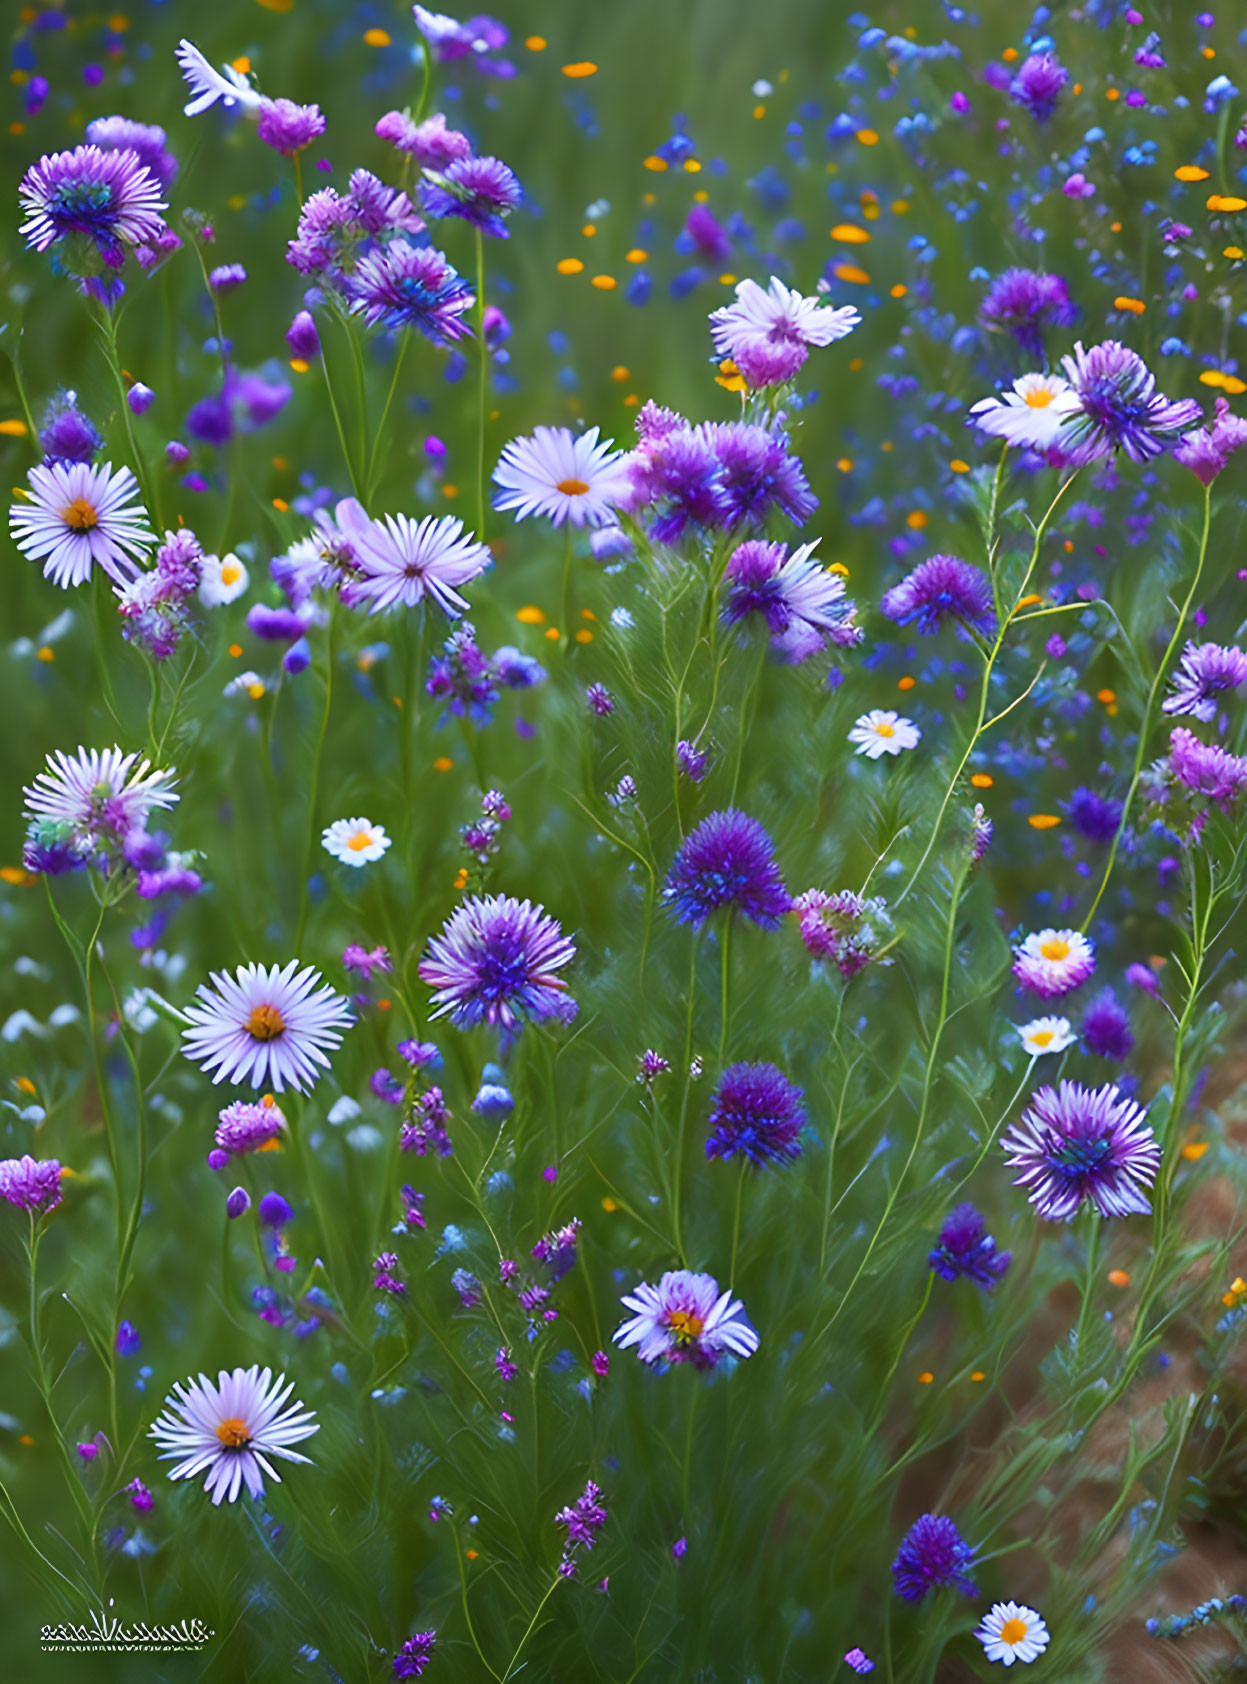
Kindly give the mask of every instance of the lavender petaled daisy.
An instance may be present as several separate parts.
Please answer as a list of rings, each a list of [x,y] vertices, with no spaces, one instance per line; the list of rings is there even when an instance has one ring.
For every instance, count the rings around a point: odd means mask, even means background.
[[[1169,714],[1186,714],[1209,724],[1215,719],[1218,705],[1215,698],[1224,691],[1237,688],[1247,681],[1247,655],[1237,646],[1227,647],[1211,642],[1198,645],[1188,639],[1176,672],[1170,675],[1171,692],[1162,704],[1162,711]]]
[[[167,207],[160,182],[132,150],[106,151],[95,145],[84,145],[70,151],[42,156],[25,174],[18,193],[26,218],[20,229],[32,249],[42,252],[76,237],[89,240],[106,263],[116,268],[124,261],[124,245],[134,246],[156,239],[166,228],[161,214]]]
[[[346,281],[345,291],[350,311],[361,315],[369,327],[381,325],[389,329],[416,328],[435,343],[448,344],[471,332],[463,318],[476,300],[469,282],[460,277],[442,253],[431,247],[417,247],[400,238],[364,256]]]
[[[152,769],[149,761],[135,752],[125,754],[116,746],[109,750],[90,750],[80,747],[74,756],[58,750],[48,756],[46,766],[24,790],[25,809],[37,823],[67,828],[76,846],[84,853],[123,843],[131,834],[142,830],[152,811],[172,807],[180,799],[171,787],[177,776],[173,769]]]
[[[448,919],[440,935],[433,938],[418,968],[420,979],[435,990],[433,1018],[449,1014],[457,1027],[471,1027],[485,1022],[510,1032],[518,1031],[524,1018],[539,1020],[553,1016],[568,1022],[576,1013],[576,1004],[567,995],[567,983],[556,974],[575,958],[575,945],[542,906],[503,895],[468,898]]]
[[[848,734],[848,740],[856,746],[856,752],[876,761],[883,754],[894,756],[917,745],[921,737],[921,731],[912,721],[890,710],[875,709],[859,717]]]
[[[1137,354],[1117,341],[1106,341],[1085,350],[1081,342],[1061,361],[1079,408],[1064,422],[1059,445],[1069,465],[1084,465],[1110,456],[1122,449],[1132,461],[1143,462],[1176,444],[1183,434],[1202,419],[1202,410],[1194,400],[1171,401],[1155,390],[1155,377]]]
[[[400,607],[415,607],[427,597],[452,619],[470,606],[456,588],[476,578],[492,564],[489,549],[464,530],[463,522],[452,517],[426,517],[418,522],[405,515],[387,516],[351,529],[350,538],[358,574],[342,586],[343,599],[352,607],[362,606],[375,615]]]
[[[1078,1039],[1068,1019],[1057,1016],[1044,1016],[1016,1028],[1024,1048],[1032,1057],[1063,1052]]]
[[[219,100],[227,110],[236,104],[249,112],[257,112],[262,98],[251,85],[249,79],[231,65],[225,65],[220,72],[210,66],[202,53],[189,40],[181,39],[176,50],[176,59],[193,98],[183,107],[185,115],[194,116],[208,109]]]
[[[1070,1221],[1086,1199],[1105,1217],[1150,1213],[1152,1207],[1146,1195],[1160,1166],[1161,1150],[1140,1106],[1122,1094],[1114,1084],[1092,1089],[1076,1082],[1062,1081],[1056,1089],[1046,1086],[1035,1091],[1025,1112],[1002,1139],[1006,1164],[1021,1171],[1013,1184],[1027,1188],[1029,1201],[1046,1220]]]
[[[349,866],[360,867],[380,859],[392,844],[383,828],[362,817],[336,820],[322,832],[322,846],[332,857]]]
[[[1075,930],[1047,928],[1027,935],[1014,950],[1013,974],[1023,986],[1030,989],[1044,999],[1053,998],[1071,991],[1089,978],[1095,969],[1095,944],[1088,938]]]
[[[19,1158],[0,1160],[0,1197],[19,1209],[34,1215],[42,1216],[56,1207],[62,1199],[61,1183],[62,1167],[56,1159],[38,1160],[27,1154]]]
[[[928,1255],[931,1270],[947,1282],[967,1277],[984,1290],[990,1289],[1007,1271],[1012,1254],[997,1252],[995,1239],[987,1233],[985,1220],[972,1204],[964,1203],[955,1207],[946,1218],[941,1228],[936,1245]]]
[[[721,1291],[713,1276],[681,1270],[665,1272],[656,1286],[643,1282],[620,1302],[633,1314],[611,1336],[621,1348],[635,1347],[639,1358],[647,1364],[688,1362],[700,1369],[712,1368],[725,1356],[748,1358],[758,1347],[759,1335],[747,1318],[743,1304],[734,1299],[730,1290]]]
[[[1077,411],[1078,403],[1067,381],[1052,373],[1026,373],[1014,382],[1012,388],[1000,395],[983,398],[970,407],[969,414],[977,429],[1016,447],[1046,452],[1058,443],[1065,420]]]
[[[1008,1668],[1017,1660],[1029,1665],[1048,1648],[1050,1637],[1045,1622],[1035,1610],[1012,1601],[993,1604],[974,1634],[982,1645],[988,1661],[1000,1661]]]
[[[336,1048],[352,1020],[348,1002],[322,981],[313,966],[300,969],[297,958],[282,968],[251,964],[238,967],[234,978],[224,971],[213,973],[184,1012],[190,1026],[183,1033],[183,1055],[213,1074],[213,1085],[225,1080],[258,1089],[306,1091],[330,1065],[325,1050]]]
[[[1226,810],[1247,784],[1247,758],[1233,754],[1215,745],[1205,744],[1185,727],[1176,727],[1171,733],[1168,760],[1169,769],[1179,782],[1194,792],[1206,796]]]
[[[740,281],[735,288],[737,302],[711,312],[709,319],[712,338],[718,355],[738,360],[757,342],[795,352],[799,358],[788,372],[793,374],[805,362],[809,347],[823,347],[849,334],[862,320],[855,307],[830,308],[816,298],[806,298],[774,276],[765,290],[750,278]]]
[[[738,546],[727,562],[724,578],[727,587],[721,616],[728,623],[736,623],[751,613],[760,613],[775,638],[789,632],[797,621],[816,632],[820,645],[824,634],[842,645],[858,643],[862,634],[853,623],[853,605],[846,601],[843,578],[822,565],[813,555],[818,538],[790,553],[784,544],[750,540]]]
[[[911,1602],[919,1602],[933,1589],[952,1587],[967,1596],[977,1595],[977,1587],[969,1574],[975,1563],[975,1551],[965,1542],[952,1518],[926,1513],[917,1520],[903,1539],[891,1568],[897,1594]]]
[[[763,928],[776,929],[792,903],[773,855],[773,843],[761,823],[737,809],[728,808],[711,813],[684,839],[677,851],[661,894],[679,922],[700,926],[719,909],[735,910]]]
[[[598,527],[614,523],[614,510],[628,495],[629,487],[624,454],[614,449],[612,440],[600,441],[598,426],[576,435],[568,429],[538,426],[531,435],[514,439],[505,447],[492,479],[500,489],[493,499],[495,509],[514,511],[517,521],[537,514],[549,519],[556,527],[570,521],[572,525]]]
[[[264,1475],[281,1484],[270,1458],[278,1457],[291,1462],[310,1463],[310,1458],[290,1448],[320,1430],[313,1413],[290,1399],[295,1383],[255,1365],[221,1372],[215,1385],[206,1375],[175,1384],[165,1400],[164,1410],[148,1431],[160,1447],[159,1459],[178,1462],[168,1473],[172,1480],[193,1478],[206,1471],[204,1487],[217,1507],[224,1500],[235,1502],[244,1483],[253,1499],[264,1494]]]
[[[913,626],[920,633],[933,634],[946,617],[955,617],[986,635],[994,631],[996,622],[990,582],[979,569],[955,556],[937,554],[922,563],[903,580],[884,594],[880,604],[883,614],[903,626]]]
[[[156,541],[142,510],[134,505],[139,485],[128,467],[113,470],[111,464],[51,462],[29,469],[30,501],[11,505],[9,523],[14,544],[31,559],[42,562],[44,576],[64,590],[87,581],[94,566],[99,566],[115,583],[125,585],[139,574],[139,561]]]
[[[791,1083],[773,1063],[738,1063],[725,1069],[713,1096],[708,1121],[712,1128],[705,1147],[707,1157],[727,1160],[739,1154],[757,1166],[792,1162],[801,1152],[800,1136],[807,1120],[802,1090]]]
[[[521,202],[522,188],[513,171],[500,159],[490,156],[468,157],[453,159],[440,170],[427,169],[421,188],[421,206],[433,218],[459,217],[495,238],[508,238],[509,232],[503,219]]]

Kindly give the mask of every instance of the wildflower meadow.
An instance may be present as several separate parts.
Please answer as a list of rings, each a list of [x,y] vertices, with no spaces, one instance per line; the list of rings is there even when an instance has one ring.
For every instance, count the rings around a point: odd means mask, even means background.
[[[494,0],[498,16],[453,17],[401,0],[141,0],[114,13],[77,0],[10,8],[0,348],[0,449],[10,490],[0,629],[0,1607],[5,1679],[546,1684],[958,1684],[1017,1666],[1052,1684],[1231,1680],[1247,1673],[1247,1057],[1243,1056],[1247,774],[1247,4],[883,0],[860,12],[814,0]]]

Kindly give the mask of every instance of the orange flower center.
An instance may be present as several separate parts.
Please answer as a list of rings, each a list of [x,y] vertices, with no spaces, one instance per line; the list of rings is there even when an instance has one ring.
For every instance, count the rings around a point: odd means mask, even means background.
[[[1070,946],[1063,938],[1055,937],[1040,944],[1040,954],[1045,960],[1054,961],[1062,961],[1069,957]]]
[[[284,1020],[276,1007],[270,1004],[264,1004],[255,1007],[251,1012],[246,1024],[247,1031],[254,1038],[260,1041],[270,1041],[278,1037],[285,1029]]]
[[[1026,1622],[1019,1618],[1010,1618],[1002,1624],[1000,1635],[1001,1641],[1010,1645],[1016,1645],[1027,1637],[1029,1628]]]
[[[576,478],[569,478],[558,482],[557,489],[562,493],[568,496],[582,495],[588,492],[590,488],[587,482]]]
[[[1041,409],[1049,406],[1053,400],[1053,394],[1050,389],[1042,387],[1035,387],[1026,393],[1024,400],[1027,406]]]
[[[241,576],[241,566],[233,562],[227,562],[222,566],[220,577],[223,584],[228,586],[236,582]]]
[[[1047,1030],[1042,1030],[1034,1033],[1031,1038],[1034,1044],[1041,1047],[1048,1047],[1054,1038],[1054,1032]]]
[[[877,722],[874,728],[878,736],[885,738],[892,738],[895,734],[895,729],[890,723],[884,722]]]
[[[96,508],[84,498],[79,498],[67,505],[62,511],[62,518],[67,526],[75,531],[84,532],[94,528],[98,523],[98,514]]]
[[[671,1312],[668,1319],[669,1326],[672,1332],[678,1339],[687,1340],[696,1339],[700,1334],[704,1325],[702,1318],[689,1311],[676,1310]]]
[[[347,847],[352,851],[360,852],[372,845],[373,837],[369,830],[361,829],[352,835],[347,842]]]
[[[231,1417],[222,1421],[216,1429],[216,1435],[222,1444],[230,1448],[239,1448],[249,1443],[252,1436],[247,1425],[241,1418]]]

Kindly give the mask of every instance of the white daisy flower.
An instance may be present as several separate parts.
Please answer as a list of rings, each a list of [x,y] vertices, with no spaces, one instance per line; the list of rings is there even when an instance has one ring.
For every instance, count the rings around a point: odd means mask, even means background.
[[[772,343],[794,343],[806,346],[826,346],[850,333],[862,320],[855,307],[832,308],[789,287],[773,276],[766,290],[749,278],[736,284],[736,303],[711,312],[709,319],[713,343],[721,356],[733,356],[740,345],[758,336]]]
[[[856,746],[856,751],[874,761],[885,753],[894,756],[917,745],[921,737],[921,731],[912,721],[890,710],[873,710],[858,718],[848,735],[848,740]]]
[[[1007,1668],[1017,1660],[1029,1665],[1048,1648],[1050,1637],[1045,1623],[1037,1612],[1023,1605],[1010,1601],[994,1604],[975,1632],[989,1661],[1001,1661]]]
[[[1014,950],[1013,974],[1023,986],[1029,988],[1043,999],[1049,999],[1071,991],[1091,976],[1095,968],[1095,945],[1081,933],[1073,930],[1047,928],[1027,936]]]
[[[58,750],[48,756],[46,768],[23,790],[26,810],[37,823],[68,825],[84,836],[104,831],[118,837],[143,828],[152,812],[174,806],[180,798],[171,786],[177,780],[174,768],[153,769],[149,760],[135,752],[127,754],[116,746],[109,750],[90,750],[80,747],[74,756]]]
[[[10,508],[10,531],[17,548],[30,558],[42,562],[44,575],[63,590],[86,582],[94,566],[100,566],[117,585],[126,585],[140,573],[139,561],[156,540],[142,508],[134,503],[140,489],[130,468],[59,462],[36,466],[28,471],[29,499]]]
[[[300,969],[297,958],[283,968],[255,965],[238,966],[234,977],[225,972],[213,973],[184,1012],[189,1027],[183,1033],[183,1055],[213,1074],[214,1084],[226,1080],[261,1091],[271,1088],[280,1093],[288,1086],[304,1092],[330,1064],[325,1049],[336,1049],[352,1019],[348,1002],[322,981],[314,967]]]
[[[251,669],[235,676],[224,686],[223,695],[230,696],[245,694],[253,700],[260,700],[266,692],[267,686],[259,674]]]
[[[330,855],[345,865],[359,867],[380,859],[392,844],[384,829],[363,817],[335,820],[322,832],[322,845]]]
[[[557,527],[569,521],[577,527],[614,524],[614,508],[628,496],[630,488],[623,452],[613,450],[613,441],[599,442],[598,426],[576,435],[568,429],[537,426],[532,435],[515,439],[505,447],[492,479],[500,489],[493,502],[497,510],[514,510],[517,521],[535,514],[545,516]]]
[[[1024,1049],[1032,1056],[1063,1052],[1078,1039],[1067,1018],[1054,1016],[1046,1016],[1034,1020],[1023,1026],[1016,1026]]]
[[[313,1413],[297,1402],[287,1403],[294,1386],[282,1374],[273,1380],[271,1369],[255,1366],[219,1372],[217,1385],[205,1375],[174,1385],[165,1402],[165,1410],[148,1431],[161,1447],[159,1459],[180,1458],[168,1475],[173,1480],[192,1478],[206,1471],[205,1490],[212,1494],[214,1507],[224,1500],[235,1501],[244,1482],[252,1498],[264,1495],[263,1473],[278,1483],[282,1482],[269,1458],[276,1456],[292,1462],[310,1463],[309,1458],[288,1448],[320,1430]]]
[[[233,602],[245,593],[249,584],[249,574],[245,565],[236,554],[229,553],[223,556],[208,555],[202,556],[199,599],[205,607],[223,606]]]
[[[208,109],[219,100],[227,109],[237,104],[253,114],[260,107],[261,97],[251,85],[249,80],[231,65],[226,65],[219,72],[209,65],[200,50],[188,40],[182,38],[176,50],[177,62],[193,97],[184,107],[186,116],[194,116]]]
[[[1079,400],[1066,380],[1054,374],[1029,372],[1014,382],[1012,389],[1001,396],[984,398],[972,406],[969,412],[979,430],[1017,447],[1044,450],[1057,443],[1066,419],[1079,411]]]

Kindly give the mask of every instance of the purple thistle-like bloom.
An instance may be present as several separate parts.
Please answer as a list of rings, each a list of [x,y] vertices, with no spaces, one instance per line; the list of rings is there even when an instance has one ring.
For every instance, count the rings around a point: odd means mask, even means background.
[[[676,746],[676,759],[681,773],[693,783],[700,783],[705,776],[708,760],[707,752],[697,749],[689,739],[680,739]]]
[[[90,241],[106,264],[118,268],[124,260],[124,247],[154,240],[164,231],[162,185],[133,150],[105,151],[94,144],[40,158],[25,174],[18,194],[27,217],[20,230],[32,248],[40,252],[73,239]]]
[[[653,511],[649,534],[657,543],[676,544],[690,523],[711,529],[722,523],[723,503],[718,486],[719,461],[703,429],[690,427],[674,417],[675,425],[646,430],[646,411],[657,407],[647,403],[637,422],[642,442],[625,463],[631,486],[630,509]]]
[[[1079,408],[1063,424],[1059,447],[1069,465],[1078,466],[1105,459],[1122,449],[1132,461],[1143,462],[1173,446],[1187,430],[1203,419],[1199,404],[1192,400],[1171,401],[1155,390],[1155,379],[1136,352],[1111,339],[1085,350],[1080,341],[1072,354],[1061,361]]]
[[[301,105],[284,98],[273,99],[263,98],[259,104],[257,133],[261,141],[285,156],[293,157],[326,131],[326,122],[317,105]]]
[[[1080,1031],[1086,1049],[1094,1055],[1120,1062],[1128,1056],[1136,1043],[1130,1029],[1129,1015],[1119,1003],[1111,989],[1106,989],[1093,1000],[1087,1010]]]
[[[992,283],[980,308],[980,316],[988,327],[1005,330],[1012,334],[1022,348],[1033,355],[1040,356],[1043,351],[1042,327],[1068,325],[1076,319],[1077,311],[1070,298],[1065,281],[1060,276],[1019,268],[1009,268]]]
[[[325,1049],[335,1049],[352,1020],[347,1002],[321,981],[319,972],[292,959],[285,967],[239,966],[234,977],[223,971],[213,973],[184,1012],[190,1026],[183,1033],[183,1055],[213,1074],[213,1084],[226,1080],[257,1089],[292,1087],[304,1092],[330,1064]]]
[[[472,289],[455,271],[443,254],[431,247],[416,247],[401,239],[363,257],[354,273],[346,279],[345,289],[350,311],[362,315],[368,327],[382,325],[391,331],[406,327],[418,329],[434,342],[447,345],[471,331],[462,318],[476,300]]]
[[[130,151],[136,154],[140,162],[157,180],[165,191],[170,187],[178,172],[178,160],[166,150],[167,134],[162,127],[142,123],[120,115],[113,115],[94,119],[86,125],[86,140],[104,152]]]
[[[1161,1151],[1141,1107],[1111,1084],[1092,1089],[1076,1082],[1062,1081],[1057,1089],[1045,1085],[1032,1095],[1030,1105],[1002,1140],[1007,1164],[1022,1171],[1013,1184],[1028,1188],[1029,1201],[1045,1219],[1056,1221],[1070,1221],[1086,1199],[1105,1217],[1150,1213],[1152,1207],[1146,1196],[1161,1164]]]
[[[467,136],[448,127],[444,114],[435,113],[418,125],[409,117],[400,111],[390,111],[375,124],[375,133],[402,152],[412,156],[422,168],[441,170],[454,161],[471,156],[471,143]]]
[[[700,927],[719,908],[735,909],[761,927],[775,930],[792,904],[773,856],[773,844],[763,825],[740,810],[729,808],[709,814],[685,839],[677,851],[662,893],[678,921]]]
[[[1030,112],[1037,122],[1043,123],[1049,120],[1056,108],[1060,94],[1068,80],[1068,72],[1053,53],[1033,53],[1022,63],[1009,87],[1011,97]]]
[[[949,1586],[968,1596],[978,1595],[978,1588],[969,1575],[975,1561],[975,1552],[963,1539],[955,1523],[948,1517],[928,1513],[918,1519],[903,1539],[891,1569],[897,1594],[910,1602],[919,1602],[932,1590]]]
[[[586,688],[585,699],[588,706],[593,713],[600,717],[609,716],[614,710],[614,701],[610,694],[601,683],[596,682]]]
[[[1209,429],[1197,429],[1187,434],[1173,450],[1174,459],[1192,471],[1204,486],[1210,485],[1226,465],[1231,455],[1247,443],[1247,422],[1231,413],[1227,399],[1219,397],[1216,401],[1215,419]]]
[[[440,171],[427,173],[421,188],[421,204],[425,212],[432,218],[459,217],[492,237],[507,238],[509,232],[503,219],[521,202],[522,188],[513,171],[500,159],[490,156],[455,158]]]
[[[420,1677],[432,1657],[435,1646],[436,1630],[431,1630],[417,1633],[407,1639],[393,1658],[392,1668],[394,1676],[401,1679]]]
[[[1104,797],[1088,787],[1081,786],[1074,790],[1068,805],[1068,811],[1076,829],[1091,841],[1099,843],[1111,842],[1119,830],[1123,814],[1123,804],[1119,801]]]
[[[737,623],[754,612],[762,617],[776,641],[776,648],[786,652],[794,645],[794,633],[809,639],[812,651],[823,646],[823,637],[843,646],[853,646],[863,635],[853,623],[854,606],[845,600],[843,579],[823,566],[813,555],[818,539],[789,553],[786,544],[751,540],[739,546],[729,559],[723,576],[727,587],[722,614],[727,624]]]
[[[989,1289],[1003,1276],[1009,1266],[1011,1254],[997,1252],[995,1239],[987,1233],[985,1220],[971,1203],[961,1203],[951,1211],[942,1225],[936,1245],[929,1254],[928,1261],[932,1270],[943,1279],[951,1282],[963,1277],[970,1279],[983,1289]]]
[[[269,1096],[262,1102],[237,1101],[220,1111],[215,1136],[216,1146],[228,1153],[240,1155],[256,1150],[281,1137],[287,1126],[284,1114]]]
[[[766,1062],[754,1064],[740,1063],[726,1068],[713,1097],[708,1121],[712,1128],[706,1143],[706,1157],[727,1159],[739,1154],[757,1166],[792,1162],[801,1152],[800,1136],[807,1120],[802,1090],[791,1083],[775,1065]]]
[[[1169,714],[1186,714],[1210,724],[1215,718],[1217,710],[1216,696],[1223,691],[1237,688],[1247,681],[1247,655],[1237,646],[1227,647],[1211,642],[1198,645],[1188,639],[1177,670],[1170,678],[1171,692],[1162,705],[1162,711]]]
[[[575,959],[575,945],[541,906],[504,895],[469,898],[449,917],[440,935],[433,938],[418,968],[420,979],[434,989],[434,1018],[450,1013],[453,1024],[464,1029],[488,1022],[514,1034],[526,1018],[537,1021],[553,1016],[567,1023],[576,1013],[576,1004],[567,996],[567,983],[556,973]]]
[[[559,1570],[562,1577],[571,1577],[576,1571],[575,1549],[581,1545],[587,1553],[593,1549],[598,1533],[607,1521],[608,1515],[602,1490],[591,1480],[587,1480],[584,1491],[574,1504],[563,1508],[554,1516],[555,1524],[567,1528],[567,1537]]]
[[[43,451],[45,466],[89,463],[103,443],[101,436],[86,414],[77,408],[75,393],[65,392],[53,399],[46,411],[38,442]]]
[[[903,626],[912,626],[922,634],[934,633],[946,617],[953,616],[988,636],[994,631],[996,623],[990,583],[978,568],[954,556],[937,553],[922,563],[903,580],[884,594],[880,606],[883,614]]]
[[[719,464],[718,486],[724,527],[747,522],[761,524],[773,509],[785,514],[797,527],[805,523],[819,506],[817,497],[811,491],[800,460],[786,452],[786,440],[762,426],[741,422],[704,424],[702,430]]]
[[[1235,755],[1215,745],[1206,745],[1185,727],[1176,727],[1171,733],[1168,764],[1171,772],[1184,786],[1211,799],[1226,810],[1247,785],[1247,758]]]
[[[0,1196],[17,1208],[40,1216],[55,1208],[61,1201],[61,1165],[56,1159],[36,1160],[28,1154],[18,1159],[0,1160]]]

